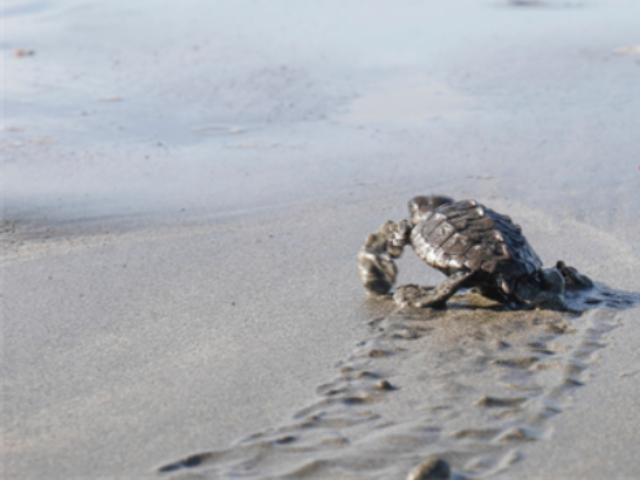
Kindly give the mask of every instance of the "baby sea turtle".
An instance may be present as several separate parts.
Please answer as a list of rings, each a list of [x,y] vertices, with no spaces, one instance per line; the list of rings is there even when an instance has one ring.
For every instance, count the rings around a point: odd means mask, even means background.
[[[591,280],[560,260],[554,268],[542,269],[542,262],[523,235],[519,226],[513,223],[510,217],[498,213],[472,200],[455,201],[447,196],[417,196],[409,202],[411,221],[385,222],[377,232],[369,235],[358,257],[360,278],[369,292],[384,295],[390,291],[398,273],[393,259],[401,256],[405,244],[410,244],[421,259],[445,274],[447,278],[438,287],[420,287],[416,285],[406,285],[398,288],[394,295],[395,302],[402,306],[443,308],[449,298],[460,289],[474,287],[484,296],[508,305],[531,308],[535,307],[569,311],[565,301],[565,289],[587,289],[594,286]]]

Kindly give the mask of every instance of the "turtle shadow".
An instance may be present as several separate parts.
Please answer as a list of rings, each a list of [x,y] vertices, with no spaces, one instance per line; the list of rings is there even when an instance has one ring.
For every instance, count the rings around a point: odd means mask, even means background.
[[[467,289],[451,297],[444,308],[427,307],[423,308],[405,307],[401,308],[396,305],[393,299],[393,293],[384,295],[370,295],[364,300],[363,305],[367,312],[375,316],[385,316],[393,312],[414,317],[422,316],[430,318],[445,315],[449,312],[474,310],[495,312],[524,311],[533,309],[520,306],[503,304],[487,298],[471,289]],[[579,315],[589,311],[601,308],[606,308],[618,310],[626,310],[640,305],[640,292],[629,291],[612,288],[601,282],[594,282],[594,286],[587,289],[568,289],[564,297],[570,310],[564,313]]]
[[[584,311],[592,310],[605,307],[608,308],[622,310],[633,308],[640,304],[640,292],[636,292],[617,289],[608,286],[600,282],[595,282],[592,288],[584,290],[568,290],[566,294],[567,303],[573,308]]]

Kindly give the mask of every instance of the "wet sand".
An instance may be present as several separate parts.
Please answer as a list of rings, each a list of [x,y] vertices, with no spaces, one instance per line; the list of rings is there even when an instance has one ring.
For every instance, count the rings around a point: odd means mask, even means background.
[[[466,3],[466,11],[434,2],[377,2],[307,6],[281,1],[152,8],[152,4],[14,3],[3,4],[3,109],[0,148],[3,178],[2,262],[3,358],[2,465],[5,478],[141,478],[145,476],[283,478],[402,478],[432,454],[447,460],[456,478],[632,478],[640,474],[638,418],[640,242],[637,118],[640,111],[637,5],[630,3]],[[355,256],[365,237],[385,220],[404,218],[407,199],[422,192],[475,199],[515,218],[547,266],[562,258],[598,282],[594,292],[574,300],[586,310],[583,315],[507,311],[469,294],[459,295],[447,311],[397,312],[388,301],[367,298],[358,280]],[[443,277],[407,251],[400,261],[400,283],[436,284]],[[15,56],[17,49],[34,50],[34,56]]]

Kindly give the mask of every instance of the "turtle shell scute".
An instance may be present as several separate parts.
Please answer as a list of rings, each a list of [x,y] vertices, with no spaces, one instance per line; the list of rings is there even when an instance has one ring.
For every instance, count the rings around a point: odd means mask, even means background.
[[[490,275],[499,275],[506,278],[515,278],[533,273],[541,268],[542,263],[522,234],[520,227],[512,222],[510,217],[498,213],[472,200],[465,200],[439,206],[434,212],[417,226],[412,235],[412,243],[419,256],[429,264],[448,274],[464,269],[475,271],[482,271]]]

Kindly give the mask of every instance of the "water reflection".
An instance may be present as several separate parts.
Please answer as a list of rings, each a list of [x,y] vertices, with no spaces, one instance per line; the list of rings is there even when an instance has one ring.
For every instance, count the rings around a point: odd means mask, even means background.
[[[383,87],[365,94],[355,99],[351,104],[348,112],[342,119],[348,123],[417,123],[437,117],[451,117],[460,115],[471,105],[471,99],[455,91],[446,85],[435,81],[422,78],[414,78],[407,81],[389,83]]]

